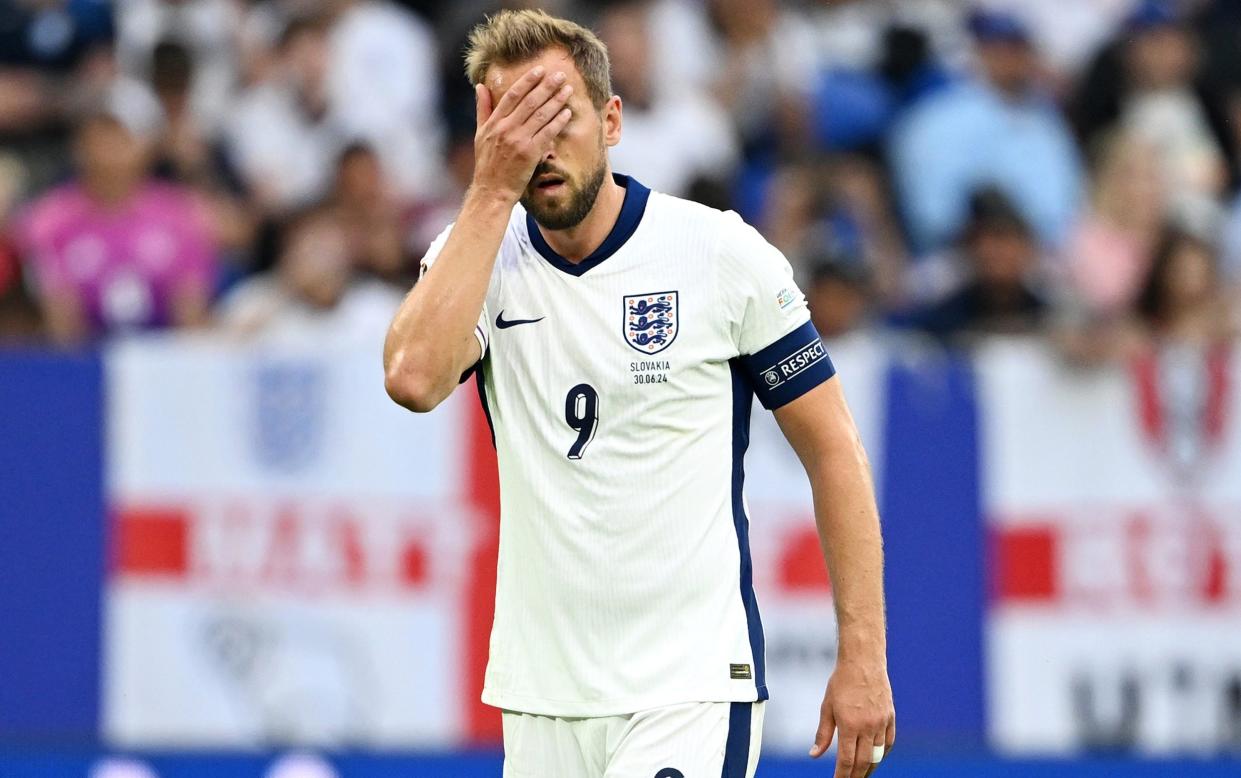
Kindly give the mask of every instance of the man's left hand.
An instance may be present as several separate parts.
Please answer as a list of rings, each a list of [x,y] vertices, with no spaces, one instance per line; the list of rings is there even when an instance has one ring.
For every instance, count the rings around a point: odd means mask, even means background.
[[[885,754],[891,749],[895,739],[895,715],[891,688],[886,669],[882,663],[841,660],[830,678],[822,705],[819,725],[810,756],[816,759],[826,752],[832,741],[834,733],[838,732],[838,751],[834,778],[868,778],[879,764],[872,762],[875,747],[882,746]]]

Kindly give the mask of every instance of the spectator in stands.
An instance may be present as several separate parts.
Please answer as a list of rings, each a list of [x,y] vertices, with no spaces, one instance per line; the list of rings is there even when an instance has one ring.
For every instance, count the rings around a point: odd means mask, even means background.
[[[155,145],[155,175],[193,188],[207,207],[214,241],[223,255],[234,259],[232,270],[234,274],[240,274],[258,222],[242,198],[243,185],[228,165],[222,147],[214,141],[198,111],[193,108],[195,73],[195,61],[187,47],[173,40],[164,40],[155,45],[151,54],[150,85],[160,104],[164,118],[163,128]]]
[[[829,150],[877,151],[896,120],[906,109],[952,83],[950,75],[933,53],[928,35],[922,29],[906,26],[892,26],[884,30],[872,63],[865,67],[833,67],[820,76],[813,117],[816,140],[822,148]],[[891,8],[882,9],[868,4],[858,4],[887,15],[894,13]]]
[[[11,0],[0,6],[0,132],[21,134],[47,129],[64,118],[82,93],[101,87],[99,60],[108,58],[107,47],[114,35],[110,3]]]
[[[158,42],[152,50],[149,68],[149,84],[161,107],[164,118],[164,130],[156,145],[155,154],[157,172],[164,177],[187,184],[194,181],[209,182],[216,174],[209,138],[191,107],[194,64],[189,48],[172,39]]]
[[[858,70],[879,66],[891,56],[891,37],[894,29],[901,30],[900,36],[916,32],[921,53],[935,57],[963,47],[963,19],[966,9],[956,0],[905,0],[895,3],[866,0],[836,0],[830,3],[812,4],[817,37],[828,67]]]
[[[811,269],[808,255],[827,242],[822,235],[823,223],[830,182],[824,167],[805,164],[784,164],[775,169],[770,178],[759,228],[766,238],[787,257],[798,279],[807,279]]]
[[[1215,251],[1212,245],[1188,232],[1178,229],[1171,229],[1166,232],[1156,253],[1137,303],[1137,311],[1142,322],[1156,340],[1170,345],[1206,347],[1236,337],[1238,333],[1236,315],[1237,300],[1224,295],[1219,282]]]
[[[152,65],[160,66],[160,46],[174,41],[186,59],[186,111],[195,124],[214,137],[227,113],[239,80],[240,46],[243,5],[232,0],[126,0],[116,3],[116,57],[122,73],[134,79],[153,80]]]
[[[997,4],[1021,16],[1030,27],[1033,39],[1039,47],[1043,62],[1059,87],[1067,87],[1094,55],[1101,45],[1105,44],[1121,25],[1134,4],[1134,0],[1080,0],[1076,2],[1058,3],[1045,0],[1003,0]]]
[[[906,296],[904,281],[908,264],[907,250],[891,197],[890,187],[881,167],[868,158],[860,155],[844,155],[831,159],[826,178],[830,182],[829,201],[829,217],[834,227],[831,242],[840,253],[857,256],[863,263],[871,293],[889,305],[902,303]]]
[[[283,244],[275,270],[252,277],[238,286],[223,301],[218,316],[221,329],[236,336],[271,341],[313,342],[324,345],[341,344],[381,344],[389,321],[403,298],[400,290],[378,280],[359,276],[352,267],[349,235],[342,222],[328,209],[313,209],[292,219],[283,233]]]
[[[1198,48],[1192,32],[1171,3],[1160,0],[1142,0],[1129,17],[1120,40],[1100,53],[1078,90],[1072,111],[1078,134],[1089,144],[1107,130],[1119,128],[1144,140],[1154,148],[1171,206],[1179,219],[1201,223],[1215,214],[1217,199],[1225,192],[1236,166],[1236,136],[1229,126],[1230,110],[1225,95],[1199,78]]]
[[[873,281],[876,292],[890,300],[900,299],[906,257],[898,225],[889,201],[886,184],[877,165],[861,155],[834,155],[816,163],[798,162],[780,166],[771,178],[760,229],[769,240],[787,256],[799,280],[809,281],[823,253],[856,257]]]
[[[388,0],[328,0],[323,3],[330,13],[324,76],[325,99],[333,121],[350,139],[361,139],[374,149],[395,191],[405,202],[437,193],[441,173],[444,131],[439,109],[438,45],[431,29],[420,17]]]
[[[347,147],[338,160],[330,208],[344,230],[354,268],[382,279],[408,285],[414,280],[404,250],[406,227],[404,217],[375,152],[364,144],[358,143]]]
[[[743,143],[752,147],[777,143],[798,148],[805,140],[798,135],[805,130],[805,100],[813,87],[812,76],[819,71],[819,54],[807,21],[774,0],[709,0],[706,5],[719,42],[716,52],[705,52],[715,66],[715,91],[741,134]]]
[[[268,79],[253,86],[239,97],[225,132],[231,161],[237,167],[253,201],[267,214],[283,214],[322,200],[330,188],[334,160],[347,142],[345,131],[331,117],[327,79],[330,56],[328,36],[329,20],[323,16],[297,17],[286,28],[277,45],[277,60]]]
[[[961,241],[961,259],[965,267],[966,279],[960,287],[942,300],[914,313],[906,322],[940,340],[951,340],[962,335],[1033,333],[1044,321],[1049,306],[1029,281],[1039,258],[1039,247],[1031,227],[1004,194],[995,189],[978,191],[971,199],[970,210],[971,216]]]
[[[807,294],[807,300],[814,326],[824,338],[833,339],[842,337],[864,326],[869,316],[872,298],[870,273],[861,261],[844,257],[824,257],[815,263],[811,282]]]
[[[890,157],[895,185],[914,246],[918,254],[935,250],[958,234],[968,215],[969,194],[983,182],[999,186],[1027,215],[1040,240],[1054,247],[1062,244],[1074,219],[1083,187],[1074,139],[1054,104],[1039,89],[1036,78],[1040,66],[1027,29],[1017,17],[1003,12],[979,10],[972,15],[970,27],[977,45],[979,78],[936,93],[911,109],[894,129],[890,143]]]
[[[158,106],[142,102],[141,91],[126,95],[118,88],[104,106],[85,117],[78,126],[74,142],[78,177],[35,201],[19,224],[19,243],[29,268],[51,338],[59,344],[75,344],[115,331],[196,325],[205,321],[216,272],[214,250],[203,208],[187,189],[153,180],[149,173],[151,143],[159,125]]]
[[[701,54],[709,64],[716,95],[736,127],[752,175],[761,176],[770,171],[778,157],[797,153],[808,147],[810,136],[809,107],[815,86],[815,75],[821,70],[821,58],[809,22],[796,11],[774,0],[708,0],[706,7],[716,34],[716,44]]]
[[[727,116],[709,95],[675,82],[656,82],[653,76],[650,26],[651,8],[650,0],[625,0],[607,6],[597,27],[609,50],[612,67],[613,88],[624,101],[625,136],[621,144],[609,151],[614,169],[633,175],[651,188],[684,197],[698,179],[729,180],[737,160],[737,142]]]
[[[1119,132],[1100,140],[1093,170],[1093,184],[1090,206],[1075,229],[1067,250],[1067,268],[1072,285],[1072,298],[1092,318],[1125,315],[1131,310],[1146,276],[1166,215],[1166,195],[1157,158],[1150,143],[1137,136]]]

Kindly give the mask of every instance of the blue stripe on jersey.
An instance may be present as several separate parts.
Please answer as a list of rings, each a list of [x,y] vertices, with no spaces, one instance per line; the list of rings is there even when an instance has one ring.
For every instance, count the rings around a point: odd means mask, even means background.
[[[835,375],[835,368],[813,324],[808,322],[753,355],[742,355],[741,361],[760,401],[767,410],[774,410],[794,400]]]
[[[480,403],[490,430],[493,447],[496,448],[496,442],[495,429],[487,398],[485,386],[485,372],[482,358],[472,369],[476,379],[476,387]]]
[[[754,666],[754,680],[759,701],[768,699],[768,691],[765,682],[764,638],[758,606],[754,593],[752,563],[748,538],[748,521],[743,500],[744,470],[744,456],[748,446],[753,395],[743,369],[737,359],[729,362],[732,381],[733,415],[732,478],[732,512],[740,553],[740,585],[741,597],[746,613],[748,632]]]
[[[627,190],[620,213],[614,226],[601,245],[587,257],[578,263],[571,262],[556,252],[543,237],[533,216],[527,211],[526,218],[527,228],[532,245],[552,266],[563,272],[579,277],[607,259],[623,246],[636,230],[642,219],[651,190],[632,177],[614,174],[614,181]]]
[[[753,703],[733,702],[730,707],[729,723],[721,778],[747,778],[747,772],[751,739],[752,715]]]

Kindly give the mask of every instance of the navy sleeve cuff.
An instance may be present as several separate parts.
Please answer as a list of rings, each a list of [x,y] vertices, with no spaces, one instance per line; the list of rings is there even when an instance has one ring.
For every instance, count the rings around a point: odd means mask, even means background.
[[[813,324],[808,322],[754,354],[740,356],[742,367],[762,405],[769,410],[774,410],[794,400],[835,375],[835,368]]]
[[[459,379],[459,384],[464,384],[478,369],[486,357],[489,346],[489,341],[485,332],[480,326],[476,325],[475,332],[475,336],[482,350],[482,354],[479,359],[464,372],[462,374]]]

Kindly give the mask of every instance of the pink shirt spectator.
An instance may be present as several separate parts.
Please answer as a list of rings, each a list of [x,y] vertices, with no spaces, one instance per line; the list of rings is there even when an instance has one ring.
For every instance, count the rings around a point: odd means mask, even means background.
[[[1078,226],[1070,241],[1069,250],[1069,269],[1074,286],[1084,303],[1096,313],[1116,313],[1125,311],[1133,305],[1140,291],[1150,264],[1149,256],[1140,243],[1123,230],[1116,228],[1093,216],[1088,216]]]
[[[173,300],[187,290],[209,290],[215,279],[215,261],[206,216],[186,190],[169,184],[149,182],[141,186],[129,201],[113,209],[95,202],[76,182],[57,188],[35,202],[19,226],[21,239],[40,296],[68,294],[79,302],[91,335],[98,335],[108,331],[167,327],[173,324]]]

